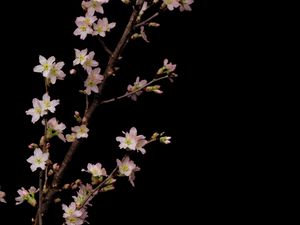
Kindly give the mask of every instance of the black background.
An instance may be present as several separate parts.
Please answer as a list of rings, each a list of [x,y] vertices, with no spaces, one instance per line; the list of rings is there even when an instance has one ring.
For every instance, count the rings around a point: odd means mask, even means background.
[[[210,1],[195,1],[192,12],[167,12],[157,20],[162,26],[148,33],[150,44],[138,40],[129,45],[120,64],[121,69],[117,76],[110,79],[103,93],[108,97],[122,94],[129,83],[134,82],[136,75],[150,80],[152,75],[161,65],[164,57],[177,64],[178,79],[171,85],[167,82],[162,83],[164,92],[162,96],[148,94],[144,94],[135,102],[127,100],[104,106],[98,109],[90,126],[91,131],[89,139],[82,144],[68,173],[68,183],[78,177],[88,179],[80,170],[89,162],[93,163],[100,162],[109,170],[113,168],[116,158],[121,158],[123,152],[118,149],[115,137],[135,126],[139,133],[149,136],[155,131],[164,131],[172,137],[172,144],[166,146],[157,144],[147,147],[147,154],[135,156],[136,163],[143,169],[137,174],[136,188],[131,188],[128,182],[120,181],[115,191],[96,197],[93,202],[94,207],[89,210],[91,224],[120,222],[137,224],[145,221],[152,222],[167,222],[181,220],[187,225],[194,218],[199,221],[206,220],[232,220],[236,210],[243,214],[243,207],[239,207],[249,194],[241,191],[247,183],[241,182],[245,174],[236,171],[239,165],[247,162],[244,153],[236,162],[233,158],[241,142],[245,120],[241,114],[245,109],[243,103],[244,99],[237,98],[238,90],[247,86],[244,79],[235,87],[236,74],[242,72],[241,60],[238,56],[244,45],[238,38],[244,35],[240,30],[233,32],[229,14],[222,12],[222,6],[217,6]],[[96,40],[90,37],[83,41],[72,34],[76,27],[74,21],[77,16],[83,15],[79,1],[39,1],[34,0],[17,4],[14,9],[16,13],[16,23],[9,22],[4,24],[6,32],[2,34],[7,40],[3,46],[2,75],[2,86],[1,93],[3,105],[1,112],[4,123],[2,139],[3,144],[1,158],[0,183],[2,190],[7,192],[8,205],[0,204],[0,213],[10,221],[2,224],[29,224],[33,210],[27,205],[14,206],[14,198],[17,194],[16,190],[23,186],[27,188],[31,185],[37,186],[37,173],[32,173],[26,160],[31,154],[26,145],[39,139],[41,125],[31,125],[30,117],[25,115],[25,110],[31,108],[31,100],[35,97],[40,98],[43,94],[43,81],[41,75],[32,72],[32,68],[38,64],[38,54],[48,57],[54,55],[58,60],[67,63],[63,70],[67,73],[71,68],[74,55],[74,48],[94,50],[103,70],[107,57]],[[75,91],[82,87],[77,78],[68,75],[65,81],[57,81],[52,95],[61,100],[61,104],[57,109],[57,118],[73,127],[71,118],[75,109],[79,111],[84,99]],[[109,21],[117,21],[117,26],[105,39],[110,47],[114,46],[123,28],[130,11],[116,1],[104,8]],[[58,161],[66,150],[66,146],[57,142],[54,150]],[[62,213],[59,205],[52,211],[52,215]],[[67,194],[64,199],[68,204],[71,200]],[[250,73],[246,68],[244,74]],[[5,6],[6,10],[13,6]]]

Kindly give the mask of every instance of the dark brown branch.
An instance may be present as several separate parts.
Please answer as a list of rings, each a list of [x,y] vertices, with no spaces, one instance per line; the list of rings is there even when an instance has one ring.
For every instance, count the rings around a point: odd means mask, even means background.
[[[112,74],[114,65],[120,56],[120,52],[123,47],[129,39],[132,31],[136,22],[137,17],[140,10],[145,0],[140,0],[137,4],[138,6],[134,8],[128,23],[121,38],[118,43],[114,51],[111,55],[108,62],[107,66],[103,75],[104,77],[103,82],[99,86],[99,93],[94,99],[92,103],[89,107],[84,116],[83,120],[87,125],[89,123],[93,113],[99,105],[99,100],[105,83],[107,78]],[[46,196],[41,209],[41,214],[45,215],[51,203],[59,189],[66,170],[79,146],[80,141],[76,140],[71,145],[62,163],[59,171],[55,174],[53,179],[52,184]]]

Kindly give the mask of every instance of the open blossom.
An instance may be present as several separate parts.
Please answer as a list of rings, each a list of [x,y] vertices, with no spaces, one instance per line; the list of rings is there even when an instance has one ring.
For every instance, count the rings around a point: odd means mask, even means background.
[[[135,127],[131,127],[129,134],[128,132],[122,132],[125,134],[125,138],[120,136],[115,139],[119,142],[120,142],[119,147],[120,149],[124,149],[135,150],[139,151],[143,154],[147,153],[146,152],[144,148],[143,149],[144,146],[147,142],[147,140],[145,140],[145,136],[141,135],[137,135],[137,131]]]
[[[157,75],[165,74],[169,74],[175,71],[176,67],[176,64],[172,64],[172,63],[167,60],[169,59],[165,59],[163,63],[164,63],[163,67],[162,67],[157,71]]]
[[[63,131],[66,127],[64,123],[59,123],[55,117],[48,120],[47,125],[49,134],[51,137],[54,136],[59,136],[57,137],[61,139],[61,140],[65,142],[66,140],[63,134]]]
[[[77,196],[72,196],[77,207],[82,207],[82,205],[86,206],[90,205],[92,205],[88,202],[92,199],[90,195],[89,197],[89,194],[92,193],[93,189],[92,185],[90,184],[83,185],[83,184],[79,187],[79,191],[77,192]],[[97,191],[93,193],[93,197],[94,196],[99,192]]]
[[[27,201],[30,205],[35,206],[37,203],[35,197],[35,193],[39,191],[34,187],[32,185],[28,191],[23,187],[17,191],[19,195],[19,196],[15,198],[16,202],[16,205],[18,205],[24,202],[25,201]]]
[[[71,127],[72,132],[74,132],[77,139],[82,138],[86,138],[88,137],[88,133],[89,129],[85,126],[87,125],[83,125],[79,126],[76,126],[72,128]]]
[[[75,49],[75,61],[74,59],[73,64],[74,66],[79,64],[83,65],[86,60],[87,56],[87,51],[89,50],[85,49],[80,51],[81,50]]]
[[[140,171],[140,168],[136,166],[136,164],[131,160],[130,160],[128,156],[122,161],[121,162],[118,158],[117,161],[117,165],[119,169],[119,173],[122,175],[128,176],[129,178],[130,183],[134,186],[135,174],[135,172]]]
[[[89,26],[91,26],[97,19],[97,17],[92,14],[88,12],[87,12],[85,16],[86,17],[81,16],[76,18],[75,24],[76,22],[76,24],[79,23],[84,23]]]
[[[70,133],[72,134],[67,134],[66,137],[67,142],[74,142],[76,139],[76,134],[74,133]]]
[[[41,104],[43,108],[43,110],[48,110],[53,113],[55,112],[55,108],[58,104],[59,106],[60,101],[58,100],[52,100],[51,102],[50,97],[48,94],[49,93],[45,93],[42,98]]]
[[[179,1],[180,5],[180,9],[181,13],[183,11],[191,11],[192,9],[190,5],[195,1],[193,0],[181,0]]]
[[[88,163],[87,168],[87,170],[82,169],[82,171],[88,172],[88,173],[92,174],[93,177],[96,177],[107,176],[107,174],[105,168],[102,168],[102,165],[100,163],[94,164]]]
[[[94,15],[95,11],[96,12],[103,14],[104,12],[102,5],[103,4],[108,2],[108,0],[91,0],[89,1],[83,1],[82,4],[82,8],[88,12],[89,14]]]
[[[133,85],[128,85],[127,89],[128,93],[134,92],[135,93],[128,96],[129,97],[133,100],[135,101],[137,100],[137,96],[141,95],[142,94],[142,90],[138,91],[136,93],[135,91],[141,88],[147,84],[147,80],[141,80],[141,82],[139,77],[137,77],[136,80]]]
[[[84,22],[76,21],[75,24],[76,22],[77,27],[73,34],[76,36],[80,36],[80,39],[84,40],[88,34],[92,34],[93,31],[91,27]]]
[[[100,64],[95,60],[94,59],[95,53],[96,52],[92,51],[87,54],[89,55],[87,55],[85,60],[82,65],[85,70],[89,73],[92,71],[92,67],[96,67]]]
[[[52,84],[55,84],[57,79],[60,80],[64,80],[64,79],[66,75],[62,70],[63,66],[64,66],[64,62],[59,62],[57,63],[53,63],[53,64],[50,69],[49,73],[48,78]]]
[[[34,107],[26,111],[26,115],[31,115],[32,117],[32,118],[31,122],[33,123],[37,122],[40,118],[41,117],[47,114],[47,112],[43,106],[41,102],[41,101],[36,98],[35,97],[32,101],[33,106]]]
[[[97,23],[98,24],[93,24],[93,28],[94,30],[93,35],[100,35],[101,37],[105,37],[106,33],[110,31],[110,29],[114,28],[116,24],[115,22],[109,23],[108,22],[107,18],[102,18],[104,19],[99,19]]]
[[[6,195],[6,193],[2,191],[0,191],[0,202],[5,203],[6,203],[5,199],[4,198]]]
[[[36,148],[34,151],[34,155],[28,158],[27,161],[28,162],[32,164],[30,167],[33,173],[37,168],[41,168],[43,170],[45,169],[46,161],[47,161],[49,157],[49,153],[43,153],[41,149],[40,148]]]
[[[100,92],[99,91],[98,84],[100,84],[104,78],[102,74],[101,76],[100,73],[101,69],[100,68],[96,68],[93,70],[91,70],[85,82],[84,81],[84,85],[86,88],[85,90],[86,94],[90,95],[92,91],[96,93]]]
[[[52,56],[48,59],[47,59],[44,57],[40,55],[39,57],[39,61],[40,65],[35,66],[33,70],[33,71],[38,73],[42,73],[44,77],[48,77],[53,64],[55,60],[55,58],[56,57]]]
[[[80,225],[86,222],[85,220],[87,217],[87,213],[85,208],[81,208],[79,211],[76,207],[76,204],[73,202],[68,206],[64,204],[63,203],[62,207],[64,211],[63,218],[64,216],[67,225]]]
[[[172,9],[173,11],[175,7],[176,8],[180,6],[179,1],[180,0],[163,0],[164,4],[166,5],[168,9],[172,11]]]

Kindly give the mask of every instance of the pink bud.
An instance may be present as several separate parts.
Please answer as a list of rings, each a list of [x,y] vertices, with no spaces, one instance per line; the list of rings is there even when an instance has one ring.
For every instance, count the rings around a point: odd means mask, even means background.
[[[74,75],[78,72],[74,69],[71,69],[69,73],[72,75]]]

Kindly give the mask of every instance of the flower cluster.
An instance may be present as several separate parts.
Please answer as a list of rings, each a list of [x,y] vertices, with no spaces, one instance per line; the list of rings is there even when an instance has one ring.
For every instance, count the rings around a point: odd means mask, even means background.
[[[88,74],[88,76],[84,83],[85,89],[84,93],[88,94],[89,96],[93,90],[94,93],[98,93],[99,91],[98,85],[101,83],[104,77],[100,73],[101,69],[98,67],[96,67],[100,64],[95,60],[94,59],[95,54],[92,50],[89,54],[87,49],[81,50],[75,49],[75,60],[73,61],[73,65],[81,65],[83,68]]]
[[[63,66],[64,66],[64,62],[61,62],[55,63],[55,58],[56,57],[52,56],[48,59],[47,59],[43,56],[40,55],[39,57],[39,61],[40,65],[35,66],[33,70],[34,72],[38,73],[42,73],[42,74],[46,79],[52,83],[50,84],[55,84],[57,79],[59,80],[63,80],[64,79],[66,75],[62,70]]]
[[[184,11],[190,11],[192,10],[190,5],[195,1],[191,0],[163,0],[163,8],[165,5],[168,9],[169,10],[174,10],[174,9],[179,7],[179,9],[181,12]]]
[[[42,98],[42,100],[35,98],[32,100],[33,108],[30,109],[26,111],[26,115],[31,115],[32,117],[32,123],[33,123],[37,122],[40,118],[47,114],[49,110],[52,113],[54,113],[56,109],[55,107],[61,102],[58,100],[51,100],[49,95],[47,94],[49,93],[45,93]]]
[[[26,201],[32,206],[36,206],[37,202],[35,198],[35,192],[36,194],[39,190],[32,186],[28,189],[30,190],[27,190],[23,187],[17,191],[19,195],[19,196],[15,198],[16,202],[16,205],[18,205]]]
[[[81,16],[76,18],[75,23],[77,26],[76,30],[74,31],[74,35],[79,36],[81,37],[79,38],[83,40],[88,36],[86,35],[91,35],[95,36],[98,35],[102,37],[106,37],[106,32],[108,32],[113,28],[114,28],[116,24],[115,22],[109,23],[107,18],[105,17],[101,19],[102,18],[98,18],[95,15],[96,12],[100,14],[104,14],[104,10],[102,5],[109,2],[108,0],[92,0],[88,1],[83,1],[82,3],[82,7],[86,12],[85,16]]]

